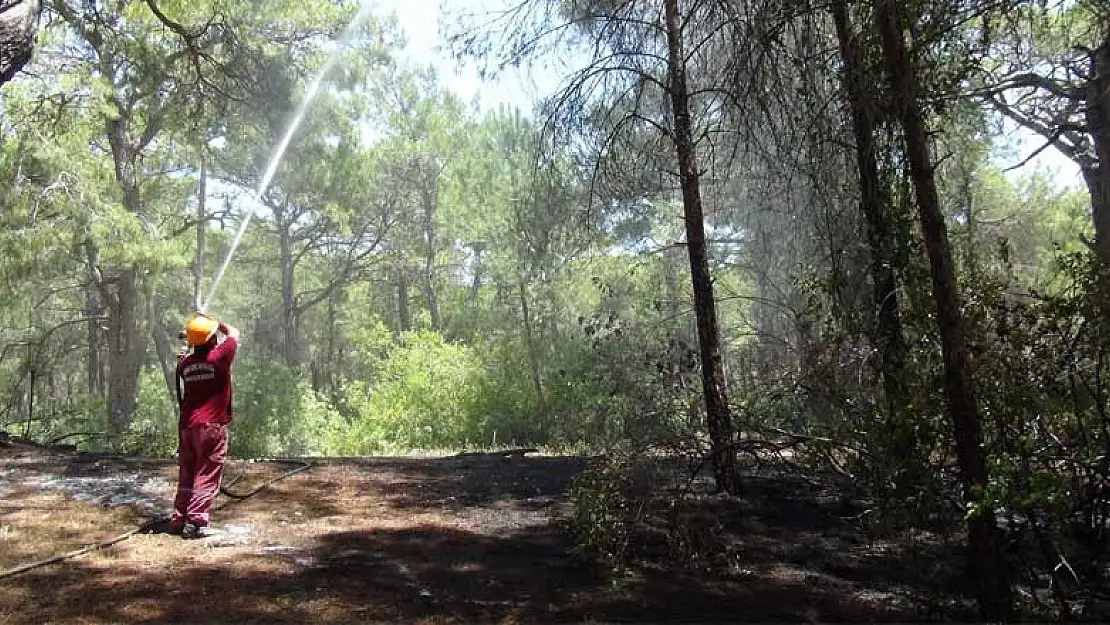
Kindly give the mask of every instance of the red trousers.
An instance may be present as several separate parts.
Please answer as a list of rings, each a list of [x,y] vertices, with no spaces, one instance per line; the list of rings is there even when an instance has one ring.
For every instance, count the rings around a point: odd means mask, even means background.
[[[187,522],[199,526],[208,526],[210,518],[209,512],[219,489],[228,449],[228,430],[225,424],[212,423],[179,430],[179,444],[178,455],[179,473],[178,484],[171,523],[175,526],[181,526]]]

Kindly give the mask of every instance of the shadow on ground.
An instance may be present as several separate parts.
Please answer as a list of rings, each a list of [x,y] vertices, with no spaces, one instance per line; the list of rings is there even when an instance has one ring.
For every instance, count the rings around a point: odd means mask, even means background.
[[[437,527],[424,526],[392,531],[340,532],[323,535],[300,564],[279,564],[266,555],[234,566],[195,566],[173,569],[140,569],[126,563],[104,569],[77,562],[69,566],[38,570],[7,582],[35,600],[35,606],[2,616],[11,623],[72,622],[154,623],[350,623],[367,621],[461,623],[486,622],[560,623],[569,622],[796,622],[814,619],[842,622],[898,622],[914,616],[900,611],[877,612],[872,602],[854,601],[837,588],[813,579],[753,579],[744,583],[723,583],[661,570],[626,579],[614,590],[598,565],[570,555],[560,535],[540,530],[499,538]]]
[[[247,544],[224,549],[187,545],[165,535],[136,538],[137,547],[95,560],[77,559],[0,581],[0,622],[15,624],[53,622],[167,623],[392,623],[739,622],[840,622],[973,621],[952,568],[960,556],[942,543],[878,544],[866,541],[845,522],[841,504],[781,478],[751,478],[745,498],[704,500],[697,513],[723,527],[732,568],[717,573],[668,567],[661,551],[637,553],[629,573],[618,576],[574,547],[554,516],[566,504],[568,483],[587,465],[582,458],[510,458],[483,456],[434,459],[376,459],[320,463],[319,467],[276,484],[243,503],[225,502],[217,522],[252,523],[260,532]],[[240,488],[248,489],[285,468],[235,465],[230,472],[245,471]],[[166,471],[165,462],[150,466]]]

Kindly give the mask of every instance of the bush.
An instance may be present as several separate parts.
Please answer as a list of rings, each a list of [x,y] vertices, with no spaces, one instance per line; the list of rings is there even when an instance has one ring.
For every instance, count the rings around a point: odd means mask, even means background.
[[[314,455],[324,453],[339,453],[347,436],[347,422],[332,405],[313,391],[308,383],[299,379],[295,372],[283,364],[264,360],[248,360],[237,365],[234,374],[234,420],[232,428],[231,446],[233,455],[240,457],[253,457],[271,455]]]
[[[178,419],[179,413],[175,398],[170,395],[162,372],[159,366],[147,367],[140,376],[137,405],[130,425],[123,438],[121,446],[126,453],[159,456],[172,456],[176,454],[178,443]]]
[[[345,405],[356,413],[356,422],[353,426],[353,450],[362,453],[386,449],[431,449],[457,446],[462,441],[480,439],[485,426],[482,397],[487,388],[484,364],[475,349],[449,343],[436,333],[423,331],[404,334],[402,342],[391,350],[381,367],[378,378],[371,383],[353,383],[346,394]]]

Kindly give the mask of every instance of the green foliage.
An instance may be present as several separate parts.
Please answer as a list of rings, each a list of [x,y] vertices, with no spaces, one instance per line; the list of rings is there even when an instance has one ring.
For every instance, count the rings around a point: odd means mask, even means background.
[[[569,491],[574,511],[569,521],[569,528],[576,541],[607,561],[618,570],[627,565],[627,551],[635,520],[635,505],[626,492],[633,468],[628,456],[611,461],[600,461],[575,478]]]
[[[486,378],[484,364],[474,349],[449,343],[435,333],[422,331],[403,335],[399,345],[393,348],[373,383],[353,383],[348,391],[345,406],[356,414],[354,434],[362,451],[447,448],[467,440],[475,440],[482,429],[483,419],[477,409]]]
[[[122,450],[128,453],[157,456],[172,456],[177,452],[178,442],[178,426],[179,416],[176,399],[170,395],[161,370],[153,367],[147,367],[141,376],[138,397],[138,407],[122,444]]]
[[[306,381],[300,380],[294,371],[282,364],[273,361],[258,359],[247,359],[234,367],[234,420],[231,453],[238,457],[255,457],[271,455],[306,455],[330,452],[346,435],[346,422],[334,407],[317,395]]]

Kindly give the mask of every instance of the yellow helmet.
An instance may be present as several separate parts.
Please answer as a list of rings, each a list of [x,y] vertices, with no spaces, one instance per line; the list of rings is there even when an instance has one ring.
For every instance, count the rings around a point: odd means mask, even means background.
[[[186,340],[189,346],[196,347],[206,344],[215,334],[219,325],[217,321],[201,314],[196,314],[187,321],[184,330]]]

